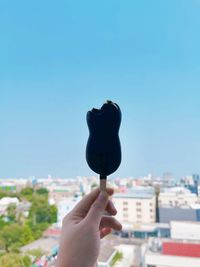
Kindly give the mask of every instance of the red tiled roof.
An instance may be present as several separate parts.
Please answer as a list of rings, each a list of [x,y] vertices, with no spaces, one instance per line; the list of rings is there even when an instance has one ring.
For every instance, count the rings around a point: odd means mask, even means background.
[[[44,233],[44,236],[60,236],[61,232],[61,229],[55,229],[49,228],[51,229],[47,229]]]

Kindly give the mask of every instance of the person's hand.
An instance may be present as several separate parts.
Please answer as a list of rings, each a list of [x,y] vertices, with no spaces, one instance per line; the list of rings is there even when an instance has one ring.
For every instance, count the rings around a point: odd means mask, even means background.
[[[83,197],[83,198],[68,215],[64,218],[63,223],[61,236],[58,257],[56,267],[92,267],[96,266],[97,259],[99,254],[100,246],[100,239],[104,237],[110,233],[112,229],[117,230],[121,230],[122,226],[113,216],[104,216],[105,210],[111,215],[116,215],[117,212],[112,202],[108,199],[108,195],[113,195],[113,189],[108,188],[107,192],[102,192],[100,193],[99,189],[96,189],[89,194]]]

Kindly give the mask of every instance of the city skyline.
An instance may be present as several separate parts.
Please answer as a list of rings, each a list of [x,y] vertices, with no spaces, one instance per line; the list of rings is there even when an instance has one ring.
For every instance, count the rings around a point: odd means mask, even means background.
[[[0,53],[0,120],[1,124],[0,137],[0,177],[28,177],[32,175],[40,177],[49,175],[63,177],[90,176],[94,174],[87,165],[85,158],[85,149],[88,136],[86,121],[86,112],[94,107],[100,107],[108,98],[118,103],[122,111],[122,124],[120,130],[122,149],[122,164],[114,175],[123,177],[144,175],[150,173],[161,175],[166,171],[170,171],[177,177],[200,172],[200,106],[199,102],[200,96],[199,86],[200,82],[199,70],[200,54],[199,50],[200,6],[198,1],[171,1],[164,2],[156,0],[152,2],[144,1],[129,2],[113,1],[104,1],[92,3],[88,1],[70,3],[63,1],[57,4],[36,1],[32,3],[24,1],[20,3],[13,1],[1,2],[0,30],[1,34]]]

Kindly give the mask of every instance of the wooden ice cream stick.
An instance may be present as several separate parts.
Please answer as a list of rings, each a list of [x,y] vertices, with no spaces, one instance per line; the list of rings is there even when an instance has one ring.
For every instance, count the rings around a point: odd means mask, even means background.
[[[101,176],[100,174],[100,191],[106,191],[106,185],[107,177],[105,176]]]

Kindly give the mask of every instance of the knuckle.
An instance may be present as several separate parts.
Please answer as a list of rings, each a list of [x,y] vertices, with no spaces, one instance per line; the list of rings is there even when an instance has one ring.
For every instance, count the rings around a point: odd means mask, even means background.
[[[68,222],[70,214],[69,212],[66,216],[65,214],[65,216],[62,220],[62,225],[64,225]]]
[[[98,202],[94,203],[92,206],[92,209],[98,210],[102,210],[103,207],[101,203],[96,203]]]

